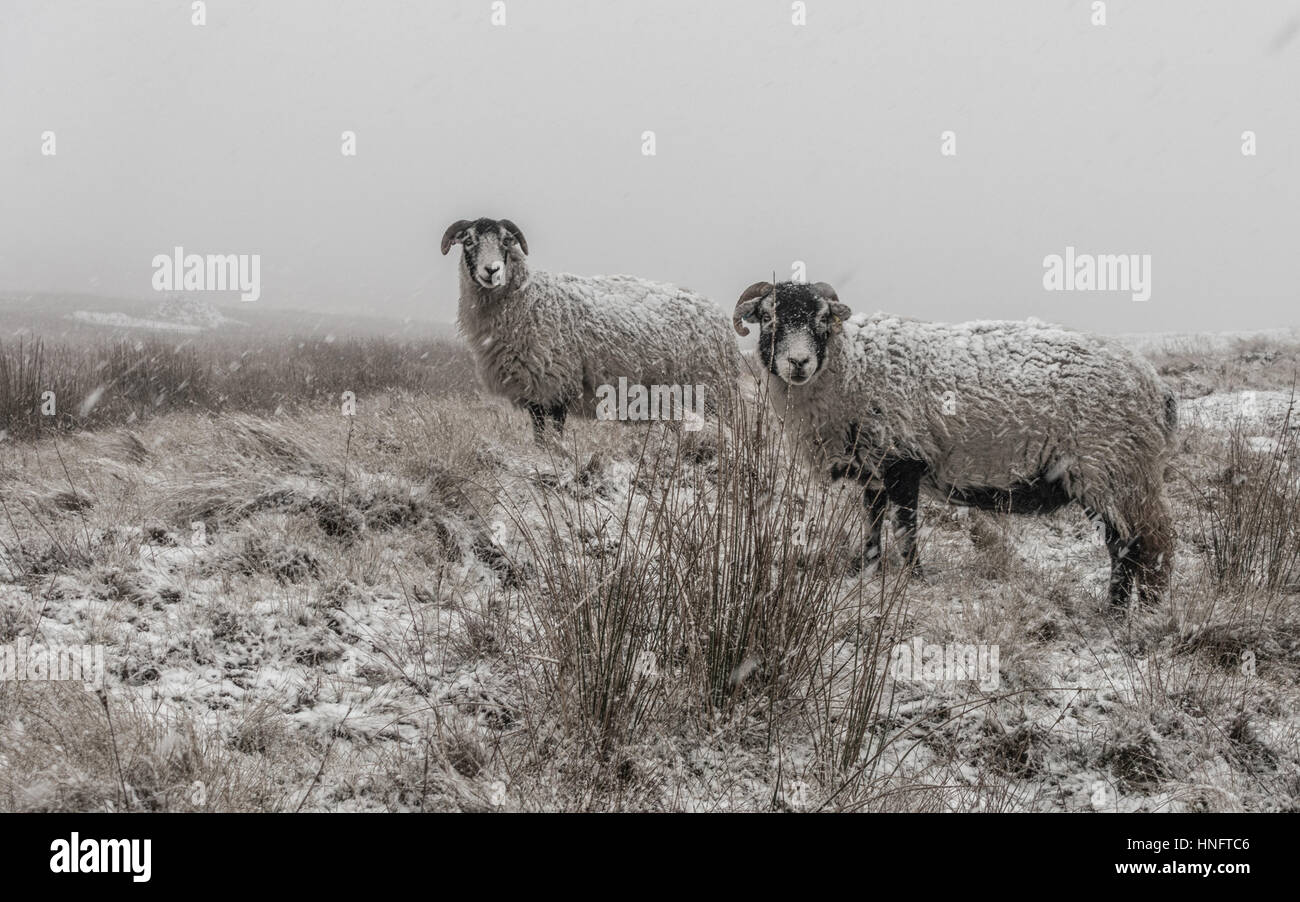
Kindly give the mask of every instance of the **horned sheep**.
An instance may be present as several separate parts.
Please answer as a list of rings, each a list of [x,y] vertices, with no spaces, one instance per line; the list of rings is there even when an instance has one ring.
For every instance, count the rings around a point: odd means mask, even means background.
[[[1174,532],[1162,484],[1176,429],[1176,399],[1149,364],[1132,351],[1097,337],[1036,322],[929,323],[881,313],[853,315],[827,283],[757,283],[745,290],[733,311],[736,332],[748,335],[744,322],[760,323],[759,355],[768,374],[771,404],[790,418],[812,458],[834,477],[860,480],[870,525],[863,562],[880,556],[880,524],[889,504],[894,505],[904,559],[916,567],[916,520],[921,490],[946,502],[997,511],[1044,514],[1075,502],[1104,527],[1104,541],[1111,558],[1110,599],[1125,605],[1136,588],[1142,601],[1158,602],[1172,568]]]
[[[462,247],[458,323],[476,358],[480,378],[489,391],[507,397],[530,413],[536,438],[541,442],[548,418],[560,432],[571,408],[594,416],[596,393],[602,387],[628,383],[643,386],[704,386],[708,408],[734,388],[740,364],[739,350],[722,311],[707,299],[684,288],[630,276],[584,276],[531,271],[527,264],[528,244],[520,228],[510,220],[459,220],[446,229],[440,246],[444,255],[457,243]]]

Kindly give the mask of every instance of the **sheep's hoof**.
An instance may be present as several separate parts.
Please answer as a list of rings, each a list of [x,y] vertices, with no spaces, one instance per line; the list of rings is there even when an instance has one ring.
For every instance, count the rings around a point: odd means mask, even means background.
[[[856,555],[851,559],[847,575],[852,576],[862,576],[879,574],[882,563],[880,557],[874,557],[864,561],[865,555]],[[890,560],[887,564],[887,572],[891,577],[897,573],[896,568],[905,568],[908,572],[908,580],[924,583],[929,583],[926,571],[921,568],[919,564],[914,564],[910,566]]]
[[[849,556],[846,562],[847,575],[852,576],[864,575],[874,567],[878,567],[880,560],[880,553],[878,549],[870,549],[861,553]]]
[[[1120,597],[1112,595],[1108,607],[1109,613],[1117,617],[1137,613],[1152,613],[1159,610],[1161,606],[1158,601],[1155,601],[1139,592],[1134,592],[1131,597]]]
[[[1126,612],[1130,609],[1131,603],[1135,594],[1131,586],[1120,586],[1112,583],[1109,592],[1110,609],[1113,613],[1122,613]]]
[[[545,437],[537,442],[538,447],[542,450],[564,461],[574,461],[575,458],[573,454],[564,444],[561,436],[554,433],[548,433]]]

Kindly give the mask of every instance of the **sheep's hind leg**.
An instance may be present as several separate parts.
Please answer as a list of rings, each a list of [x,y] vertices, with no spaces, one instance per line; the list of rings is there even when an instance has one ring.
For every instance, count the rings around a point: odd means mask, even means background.
[[[1141,538],[1136,536],[1126,539],[1122,538],[1119,532],[1109,521],[1105,521],[1105,542],[1111,559],[1110,600],[1113,606],[1124,607],[1129,604],[1141,558]]]
[[[1143,605],[1154,606],[1159,604],[1170,582],[1173,564],[1174,544],[1175,539],[1173,526],[1166,513],[1164,519],[1153,524],[1152,528],[1143,534],[1141,556],[1137,566],[1138,578],[1138,599]]]
[[[1167,505],[1158,488],[1134,496],[1127,515],[1136,536],[1125,558],[1131,570],[1135,593],[1139,603],[1148,606],[1158,605],[1170,582],[1175,544],[1175,531]]]

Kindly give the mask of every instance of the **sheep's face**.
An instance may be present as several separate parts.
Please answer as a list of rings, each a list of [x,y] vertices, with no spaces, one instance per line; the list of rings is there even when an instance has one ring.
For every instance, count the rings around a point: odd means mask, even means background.
[[[737,305],[734,320],[737,332],[745,336],[749,330],[742,325],[742,321],[760,323],[759,355],[768,370],[790,385],[802,385],[811,381],[824,368],[830,337],[840,329],[839,323],[849,315],[849,308],[839,302],[832,288],[825,283],[810,284],[788,282],[779,284],[757,283],[745,291]]]
[[[523,259],[528,253],[527,243],[520,228],[510,221],[481,218],[476,221],[460,220],[448,228],[442,239],[442,252],[445,256],[453,243],[462,245],[462,266],[470,278],[481,288],[488,290],[499,289],[511,283],[515,268],[523,268]]]

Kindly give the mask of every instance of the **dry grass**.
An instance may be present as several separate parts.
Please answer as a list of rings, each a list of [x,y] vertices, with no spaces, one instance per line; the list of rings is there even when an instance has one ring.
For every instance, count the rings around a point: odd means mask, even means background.
[[[37,435],[45,431],[138,424],[160,414],[177,411],[232,411],[269,413],[309,408],[340,399],[343,392],[371,395],[392,390],[416,391],[430,397],[473,393],[472,367],[465,349],[451,342],[405,343],[379,339],[286,338],[252,348],[218,339],[166,339],[152,336],[145,339],[105,339],[88,346],[23,339],[0,343],[0,432],[15,436]]]
[[[1197,538],[1207,553],[1213,575],[1220,584],[1274,592],[1300,592],[1300,422],[1296,421],[1295,396],[1291,396],[1285,413],[1274,425],[1270,434],[1255,436],[1240,417],[1233,423],[1221,452],[1208,463],[1216,469],[1198,489],[1198,512],[1201,516]]]
[[[1169,341],[1150,351],[1149,355],[1161,375],[1175,390],[1180,397],[1195,398],[1217,392],[1235,392],[1245,390],[1286,390],[1291,387],[1300,364],[1300,343],[1293,338],[1261,336],[1233,338],[1225,344],[1205,338],[1191,337]]]
[[[1210,421],[1189,426],[1170,489],[1180,533],[1176,579],[1163,608],[1115,614],[1106,603],[1106,554],[1081,513],[1038,520],[972,515],[928,503],[922,515],[926,578],[914,580],[887,548],[883,567],[854,574],[848,564],[863,541],[859,493],[813,479],[764,407],[736,405],[734,419],[696,434],[668,426],[573,421],[562,444],[533,445],[526,416],[493,400],[415,390],[357,391],[357,416],[343,417],[335,402],[344,371],[295,403],[159,409],[151,421],[0,441],[0,644],[104,645],[108,672],[103,696],[58,682],[0,681],[0,810],[1292,810],[1300,794],[1295,714],[1300,678],[1300,621],[1296,614],[1296,438],[1290,422]],[[914,641],[999,648],[998,685],[897,677],[888,667],[890,649]],[[130,407],[106,390],[106,412]]]

